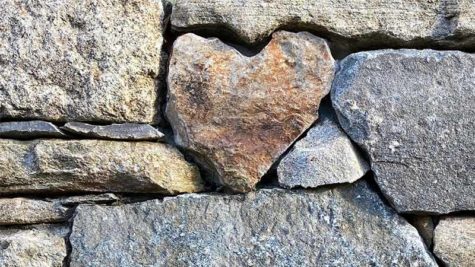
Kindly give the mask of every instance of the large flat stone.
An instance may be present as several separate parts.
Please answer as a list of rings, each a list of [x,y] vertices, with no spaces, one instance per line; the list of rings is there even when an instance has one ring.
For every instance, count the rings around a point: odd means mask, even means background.
[[[161,1],[147,0],[116,1],[102,0],[87,0],[81,1],[69,0],[32,1],[10,0],[3,2],[0,22],[0,119],[33,118],[54,121],[140,122],[145,123],[156,122],[158,100],[156,78],[160,70],[163,24],[164,13]]]
[[[20,228],[0,229],[0,266],[9,267],[60,267],[64,266],[67,253],[67,248],[65,238],[68,231],[68,227],[57,226],[40,225],[28,228]]]
[[[446,266],[450,267],[454,266],[461,267],[470,267],[474,265],[475,259],[475,217],[449,217],[441,219],[435,230],[434,239],[434,253]]]
[[[246,42],[251,43],[262,41],[277,29],[304,29],[319,32],[330,36],[346,38],[351,40],[351,45],[375,46],[388,45],[420,45],[439,44],[449,47],[456,47],[473,48],[475,43],[475,2],[471,0],[462,0],[458,1],[442,0],[431,1],[423,0],[396,1],[392,0],[373,0],[361,1],[357,0],[341,1],[337,0],[303,1],[275,0],[271,1],[251,0],[244,1],[226,0],[203,1],[199,0],[175,0],[174,8],[171,19],[173,29],[180,31],[219,29],[223,31],[227,29],[238,36]]]
[[[101,192],[124,192],[173,194],[180,193],[201,191],[204,187],[198,169],[193,165],[186,162],[182,154],[172,146],[153,142],[124,142],[96,140],[69,141],[52,139],[48,140],[24,141],[0,140],[0,193],[22,193]]]
[[[273,266],[392,266],[438,266],[427,251],[416,229],[382,202],[377,195],[362,181],[349,186],[343,186],[330,190],[309,191],[273,189],[262,190],[244,195],[198,195],[194,194],[115,207],[80,205],[77,209],[70,238],[72,247],[71,266]]]
[[[164,139],[164,134],[159,131],[155,128],[150,125],[146,124],[125,123],[121,124],[101,125],[94,125],[86,123],[78,122],[69,122],[60,128],[73,134],[79,135],[83,137],[104,139],[117,140],[147,140],[151,141],[162,140]]]
[[[215,183],[240,192],[252,190],[255,185],[268,170],[276,159],[287,149],[290,144],[316,120],[320,100],[329,92],[334,70],[334,62],[325,41],[308,33],[276,32],[269,44],[257,55],[250,57],[244,56],[235,49],[214,38],[206,39],[193,34],[187,34],[179,37],[174,43],[168,79],[169,91],[166,114],[173,128],[176,143],[191,152],[204,168],[208,170]]]
[[[277,169],[278,181],[280,185],[288,188],[299,187],[309,188],[332,184],[345,183],[351,183],[362,177],[369,169],[369,165],[362,157],[356,148],[346,134],[339,126],[332,114],[320,114],[320,121],[308,131],[306,136],[297,142],[292,149],[281,161]]]
[[[59,138],[67,136],[57,127],[53,124],[49,122],[34,120],[36,121],[23,121],[1,122],[0,125],[0,138],[26,139],[45,138]]]
[[[384,50],[353,54],[342,61],[340,70],[336,76],[333,84],[332,97],[333,105],[339,114],[339,121],[350,137],[368,153],[377,182],[382,191],[394,207],[400,212],[445,213],[466,210],[475,210],[475,74],[475,55],[466,53],[451,51],[442,52],[430,50]]]

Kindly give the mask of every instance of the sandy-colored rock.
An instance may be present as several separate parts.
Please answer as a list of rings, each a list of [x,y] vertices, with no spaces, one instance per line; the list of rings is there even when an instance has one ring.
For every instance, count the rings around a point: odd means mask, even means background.
[[[31,118],[58,121],[136,122],[149,123],[156,122],[158,108],[157,83],[155,79],[160,71],[163,23],[164,12],[161,1],[147,0],[114,1],[106,0],[60,0],[38,1],[9,0],[1,2],[0,23],[0,118]]]
[[[327,94],[334,74],[334,62],[325,41],[308,33],[276,32],[269,44],[257,55],[249,57],[243,55],[233,48],[214,38],[206,39],[193,34],[187,34],[179,37],[174,43],[168,79],[169,91],[166,114],[173,128],[176,143],[191,152],[199,163],[208,170],[213,181],[235,191],[248,191],[253,189],[255,185],[268,170],[273,162],[285,151],[292,142],[316,120],[320,99]]]
[[[376,193],[372,192],[363,181],[329,190],[312,191],[272,189],[261,190],[244,195],[189,195],[114,207],[81,205],[77,209],[70,238],[72,247],[71,266],[240,266],[438,266],[427,251],[416,229],[382,202]]]
[[[86,123],[78,122],[69,122],[60,128],[70,133],[79,135],[84,137],[93,138],[116,140],[146,140],[150,141],[163,140],[165,135],[157,129],[147,124],[141,124],[129,123],[105,125],[94,125]]]
[[[333,105],[338,113],[340,123],[349,136],[367,152],[377,183],[391,204],[400,212],[443,214],[456,211],[475,210],[475,55],[456,51],[412,50],[405,49],[364,52],[351,55],[343,60],[333,83],[332,96]]]
[[[36,121],[22,121],[0,122],[0,138],[26,139],[45,138],[60,138],[66,136],[59,128],[50,122],[42,121],[34,120]]]
[[[186,161],[181,153],[170,145],[152,142],[126,142],[95,140],[67,141],[63,140],[37,140],[28,142],[8,140],[0,140],[0,193],[31,193],[46,192],[50,193],[73,192],[151,192],[169,194],[198,191],[203,190],[203,185],[198,169]]]
[[[408,0],[404,1],[384,0],[351,0],[347,1],[333,0],[308,1],[304,0],[291,1],[287,0],[275,0],[271,1],[253,0],[240,1],[232,0],[215,0],[211,1],[191,0],[175,0],[171,21],[173,29],[178,31],[201,30],[207,30],[213,27],[221,31],[228,30],[237,35],[246,42],[250,43],[262,41],[277,29],[304,29],[318,32],[333,37],[342,37],[351,40],[351,45],[362,45],[366,46],[383,45],[402,45],[415,44],[419,45],[440,44],[451,47],[473,48],[475,43],[475,0],[436,0],[432,1],[422,0]]]
[[[434,254],[448,267],[469,267],[474,266],[475,260],[475,217],[449,217],[441,219],[435,230],[434,241]]]
[[[0,266],[5,267],[62,267],[64,263],[67,253],[67,248],[65,238],[69,230],[67,227],[57,226],[40,225],[29,228],[19,229],[0,229]]]
[[[28,224],[51,223],[65,221],[69,215],[69,209],[58,203],[36,199],[20,198],[4,198],[0,200],[0,225],[13,225]]]
[[[292,149],[281,161],[277,169],[278,181],[281,186],[288,188],[298,187],[309,188],[330,184],[347,183],[351,183],[362,177],[369,169],[369,165],[362,157],[356,148],[346,134],[339,126],[336,121],[336,117],[329,113],[320,114],[319,122],[307,132],[307,135],[296,143]]]

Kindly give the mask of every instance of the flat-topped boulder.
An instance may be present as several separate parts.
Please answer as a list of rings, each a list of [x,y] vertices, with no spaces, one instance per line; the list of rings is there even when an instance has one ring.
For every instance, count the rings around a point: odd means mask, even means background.
[[[396,262],[402,266],[437,266],[416,230],[378,197],[364,181],[347,186],[341,186],[331,190],[306,191],[302,190],[265,189],[243,195],[192,194],[119,206],[80,205],[76,211],[70,238],[72,250],[71,266],[274,266],[390,266]]]
[[[475,210],[475,78],[475,54],[453,51],[415,50],[381,50],[354,54],[343,60],[334,81],[331,97],[342,126],[349,136],[367,152],[379,187],[392,205],[400,212],[415,213],[431,213],[442,214],[456,211]]]
[[[156,123],[158,115],[157,77],[161,68],[161,57],[164,11],[161,1],[147,0],[115,1],[97,0],[57,0],[32,2],[19,0],[10,0],[2,3],[0,46],[0,119],[39,119],[53,121],[135,122],[148,123]]]
[[[197,168],[186,161],[181,153],[175,148],[169,145],[153,142],[125,142],[98,140],[50,140],[28,141],[0,140],[0,194],[21,193],[110,192],[153,193],[173,194],[200,191],[204,189],[204,185]]]
[[[216,183],[234,191],[243,192],[250,191],[278,158],[317,118],[317,112],[320,101],[329,91],[334,73],[334,61],[325,40],[305,32],[296,33],[284,32],[275,32],[270,43],[259,53],[251,57],[245,56],[232,47],[215,38],[206,39],[193,34],[187,34],[179,37],[174,43],[168,78],[169,87],[166,114],[173,129],[176,143],[190,152],[195,158],[209,173],[209,177]]]
[[[289,29],[314,31],[339,39],[343,38],[351,41],[350,45],[356,46],[409,45],[440,45],[448,47],[474,48],[475,42],[475,4],[472,0],[450,1],[440,0],[436,1],[418,0],[403,1],[383,0],[371,0],[361,1],[357,0],[341,1],[332,0],[314,1],[300,1],[278,0],[269,1],[255,0],[238,1],[232,0],[216,0],[212,1],[190,0],[175,0],[171,18],[172,28],[177,31],[191,31],[217,29],[222,32],[227,30],[247,43],[261,42],[278,29]]]

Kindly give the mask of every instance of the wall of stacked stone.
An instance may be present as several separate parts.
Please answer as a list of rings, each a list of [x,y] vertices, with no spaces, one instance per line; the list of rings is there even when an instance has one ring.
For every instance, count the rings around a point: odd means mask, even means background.
[[[8,0],[0,4],[0,266],[440,266],[472,266],[475,259],[475,17],[475,0],[346,1],[228,0],[50,0],[46,1]]]

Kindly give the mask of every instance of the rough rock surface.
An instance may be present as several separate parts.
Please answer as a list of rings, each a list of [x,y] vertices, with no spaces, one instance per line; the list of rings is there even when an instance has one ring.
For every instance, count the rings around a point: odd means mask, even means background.
[[[224,0],[203,1],[199,0],[176,0],[171,19],[173,29],[180,31],[218,28],[222,31],[227,28],[247,42],[251,43],[262,40],[271,35],[276,29],[287,28],[306,29],[332,35],[351,39],[357,43],[394,45],[410,43],[415,44],[425,44],[437,42],[450,46],[473,47],[475,39],[475,0],[452,1],[448,0],[429,1],[423,0],[395,1],[391,0],[347,1],[332,0],[312,1],[301,1],[275,0],[271,1],[253,0],[242,1]]]
[[[20,198],[5,198],[0,200],[0,225],[12,225],[27,224],[50,223],[65,221],[69,214],[69,209],[58,203],[34,199]]]
[[[342,186],[332,190],[308,191],[288,191],[280,189],[261,190],[244,195],[188,195],[145,202],[137,204],[111,207],[80,205],[77,210],[70,239],[72,246],[71,262],[73,266],[255,266],[385,266],[397,264],[401,266],[437,266],[427,251],[416,229],[383,203],[375,193],[362,181],[348,186]]]
[[[441,213],[475,209],[475,100],[475,55],[453,51],[442,52],[430,50],[382,50],[354,54],[344,59],[333,84],[332,95],[333,105],[339,114],[339,119],[342,126],[352,139],[363,147],[369,155],[372,167],[381,190],[396,209],[401,212],[418,212]]]
[[[434,252],[437,257],[444,262],[445,266],[469,267],[473,266],[475,261],[475,217],[450,217],[441,219],[435,230],[434,241]]]
[[[32,227],[31,229],[0,229],[0,266],[7,267],[64,267],[63,262],[67,254],[67,248],[65,238],[68,230],[67,227],[48,226],[44,225]]]
[[[53,124],[49,122],[41,121],[23,121],[1,122],[0,125],[0,138],[26,139],[43,138],[58,138],[65,137],[65,134],[60,130]]]
[[[277,169],[278,179],[279,184],[287,188],[300,187],[308,188],[331,184],[344,183],[351,183],[362,177],[369,170],[369,166],[357,150],[348,137],[333,119],[331,115],[320,115],[320,120],[315,126],[310,129],[305,137],[297,142],[292,149],[281,161]]]
[[[197,168],[186,161],[181,153],[173,147],[164,144],[148,142],[125,142],[94,140],[69,141],[59,140],[38,140],[29,142],[8,140],[0,140],[0,193],[10,193],[47,192],[51,193],[70,192],[151,192],[169,194],[198,191],[203,190],[203,185]]]
[[[157,140],[161,140],[164,138],[164,134],[159,131],[155,128],[150,125],[146,124],[125,123],[123,124],[115,124],[100,126],[102,125],[93,125],[85,123],[79,122],[69,122],[60,128],[68,132],[86,137],[95,138],[105,139],[120,140],[147,140],[152,141]]]
[[[235,191],[247,191],[252,190],[261,177],[294,140],[316,120],[320,99],[327,94],[334,74],[334,62],[327,45],[325,41],[308,33],[276,32],[269,44],[257,55],[250,57],[244,56],[233,48],[214,38],[206,39],[193,34],[187,34],[180,37],[175,41],[172,54],[168,79],[169,91],[166,114],[173,128],[176,143],[190,151],[209,172],[214,181]]]
[[[163,7],[161,1],[149,0],[116,1],[100,0],[61,0],[39,1],[10,0],[2,2],[2,14],[0,21],[0,118],[31,118],[58,121],[136,122],[151,123],[156,121],[157,111],[157,88],[155,79],[159,72],[161,59]]]

